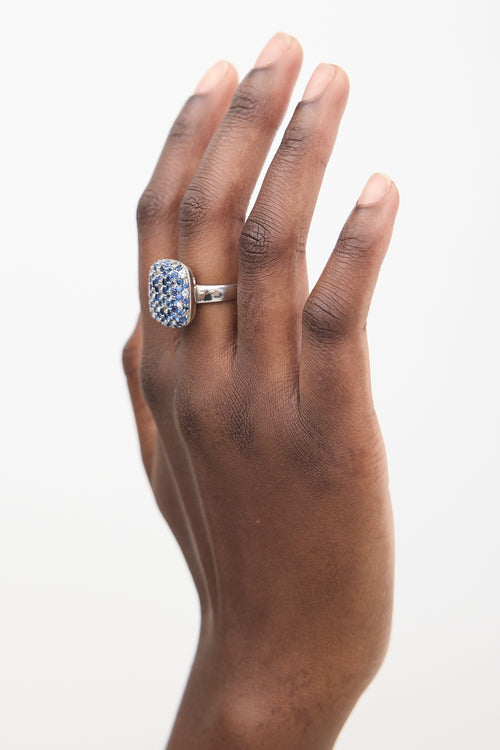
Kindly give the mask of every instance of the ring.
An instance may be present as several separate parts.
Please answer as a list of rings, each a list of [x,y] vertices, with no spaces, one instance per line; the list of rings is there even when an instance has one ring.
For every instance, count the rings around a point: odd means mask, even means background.
[[[188,267],[180,261],[171,259],[160,259],[151,265],[149,276],[149,310],[154,319],[165,326],[179,328],[186,326],[194,319],[197,304],[235,300],[237,295],[237,284],[217,285],[197,285],[194,275]]]

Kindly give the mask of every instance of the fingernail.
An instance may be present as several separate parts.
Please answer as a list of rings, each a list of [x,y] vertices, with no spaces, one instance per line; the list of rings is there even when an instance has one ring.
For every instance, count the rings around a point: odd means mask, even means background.
[[[312,99],[323,93],[335,75],[336,71],[336,67],[326,63],[320,63],[317,67],[310,79],[303,94],[302,101]]]
[[[289,48],[294,38],[289,35],[279,31],[267,44],[262,50],[255,63],[256,68],[264,67],[272,64]]]
[[[383,173],[375,173],[370,177],[363,190],[357,202],[358,205],[367,205],[375,203],[387,194],[392,184],[392,179],[387,175]]]
[[[201,94],[206,93],[213,89],[222,79],[229,68],[229,64],[227,61],[221,60],[211,67],[202,78],[195,90],[195,94]]]

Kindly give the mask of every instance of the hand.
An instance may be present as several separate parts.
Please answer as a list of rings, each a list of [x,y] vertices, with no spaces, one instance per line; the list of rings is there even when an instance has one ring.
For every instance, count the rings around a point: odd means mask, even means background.
[[[303,57],[297,40],[280,34],[272,39],[240,86],[233,66],[219,62],[206,76],[173,125],[156,169],[138,205],[141,317],[123,355],[145,465],[157,502],[182,548],[200,596],[201,628],[198,650],[169,744],[170,750],[198,748],[330,748],[356,700],[377,671],[387,648],[391,617],[393,580],[393,530],[384,445],[372,403],[366,335],[366,317],[379,270],[389,242],[398,205],[397,187],[384,175],[373,175],[351,213],[316,286],[308,295],[305,243],[317,196],[348,96],[348,81],[343,69],[323,64],[317,68],[290,122],[248,218],[247,205],[278,125],[283,118]],[[191,324],[181,330],[162,327],[148,313],[147,282],[149,267],[158,258],[178,258],[191,268],[199,284],[238,282],[238,301],[202,306]]]

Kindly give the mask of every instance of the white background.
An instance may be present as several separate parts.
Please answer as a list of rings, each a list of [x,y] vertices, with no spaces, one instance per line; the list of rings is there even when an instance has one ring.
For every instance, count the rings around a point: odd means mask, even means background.
[[[291,2],[172,2],[168,0],[24,0],[4,7],[0,38],[2,82],[1,150],[2,264],[0,297],[2,328],[0,567],[0,747],[4,750],[111,750],[163,749],[195,649],[198,625],[197,599],[182,556],[156,508],[141,467],[130,406],[120,368],[120,351],[137,314],[135,205],[153,167],[171,121],[207,67],[221,57],[231,59],[243,75],[267,39],[279,28],[297,35],[306,54],[294,104],[314,66],[321,60],[342,64],[351,77],[351,97],[311,231],[309,246],[310,278],[314,282],[365,179],[376,169],[390,173],[400,188],[401,206],[393,241],[377,289],[369,325],[375,398],[388,448],[397,533],[397,590],[392,645],[385,665],[352,714],[337,744],[340,750],[490,749],[500,747],[499,474],[498,229],[499,183],[499,27],[496,1],[311,0],[293,8]]]

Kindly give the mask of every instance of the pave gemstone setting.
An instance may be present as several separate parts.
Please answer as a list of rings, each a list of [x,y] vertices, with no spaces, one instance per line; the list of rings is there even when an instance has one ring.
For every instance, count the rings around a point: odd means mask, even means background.
[[[169,327],[180,328],[188,325],[193,316],[194,308],[193,280],[188,268],[180,261],[168,259],[162,259],[157,261],[151,266],[149,276],[149,307],[152,317],[161,324]]]

